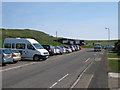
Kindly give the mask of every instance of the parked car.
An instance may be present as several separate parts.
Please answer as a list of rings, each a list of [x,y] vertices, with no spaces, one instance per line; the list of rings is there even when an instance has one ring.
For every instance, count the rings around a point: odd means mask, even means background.
[[[54,47],[51,45],[42,45],[44,48],[45,49],[49,52],[50,55],[54,55]]]
[[[63,49],[63,53],[66,53],[66,48],[63,46],[59,46]]]
[[[102,47],[105,49],[114,49],[115,47],[111,45],[106,45]]]
[[[63,49],[59,46],[56,47],[59,48],[60,52],[60,54],[63,54]]]
[[[63,46],[66,48],[66,52],[69,53],[73,52],[72,51],[70,47],[66,46]]]
[[[73,45],[73,46],[75,49],[75,51],[78,51],[79,50],[77,46],[78,45]]]
[[[2,65],[5,65],[7,63],[12,63],[13,62],[12,51],[9,49],[1,48],[0,51],[0,56],[2,60]]]
[[[70,47],[73,53],[75,50],[74,46],[72,45],[68,47]]]
[[[54,45],[53,47],[54,51],[54,56],[56,54],[56,50]]]
[[[95,44],[94,47],[94,51],[101,51],[102,49],[101,44],[97,43],[99,44]]]
[[[15,49],[10,50],[12,51],[13,61],[15,63],[19,61],[20,59],[21,61],[21,55],[19,51]]]
[[[78,45],[76,45],[78,51],[79,49],[80,51],[80,46]]]
[[[80,50],[82,50],[82,47],[80,45]]]
[[[4,40],[3,47],[6,48],[17,49],[21,54],[21,58],[32,58],[34,60],[40,60],[41,59],[46,60],[48,58],[49,54],[49,52],[40,45],[41,44],[36,41],[37,40],[26,38],[8,38]]]
[[[56,46],[55,45],[55,50],[56,54],[60,54],[60,49]]]

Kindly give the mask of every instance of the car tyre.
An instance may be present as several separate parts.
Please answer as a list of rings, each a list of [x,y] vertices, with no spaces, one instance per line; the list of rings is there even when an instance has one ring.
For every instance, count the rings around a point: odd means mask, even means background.
[[[7,64],[3,63],[2,62],[2,66],[5,66]]]
[[[36,61],[40,60],[39,56],[37,55],[36,54],[33,58],[34,61]]]
[[[19,61],[13,61],[13,63],[17,63]]]

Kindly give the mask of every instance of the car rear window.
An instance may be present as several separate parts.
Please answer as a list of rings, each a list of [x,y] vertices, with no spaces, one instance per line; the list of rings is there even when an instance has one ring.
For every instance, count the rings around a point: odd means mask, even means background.
[[[12,50],[13,53],[19,53],[19,51],[17,50]]]
[[[12,53],[11,50],[4,50],[2,51],[6,54],[11,54]]]

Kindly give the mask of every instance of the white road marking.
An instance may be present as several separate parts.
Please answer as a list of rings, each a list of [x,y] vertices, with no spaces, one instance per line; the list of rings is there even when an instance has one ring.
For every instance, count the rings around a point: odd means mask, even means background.
[[[91,75],[90,79],[88,80],[88,84],[86,88],[88,88],[89,85],[94,75]]]
[[[6,71],[19,68],[30,65],[37,63],[38,62],[33,62],[31,63],[22,65],[10,68],[2,70],[0,70],[0,72]]]
[[[61,81],[69,75],[70,74],[66,74],[66,75],[62,77],[62,78],[58,80],[60,82]]]
[[[77,84],[83,75],[86,71],[91,65],[93,63],[90,63],[87,68],[83,71],[75,82],[70,88],[69,90],[72,90]]]
[[[65,78],[70,74],[67,74],[65,75],[56,82],[51,86],[48,88],[52,88]]]
[[[87,61],[91,58],[89,58],[84,62],[89,62]]]
[[[48,88],[53,88],[56,84],[57,86],[57,82],[56,82],[50,87]]]

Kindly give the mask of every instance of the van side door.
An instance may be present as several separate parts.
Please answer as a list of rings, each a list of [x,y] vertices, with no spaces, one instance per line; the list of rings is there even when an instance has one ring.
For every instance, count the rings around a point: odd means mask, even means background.
[[[16,43],[16,48],[21,54],[22,59],[23,58],[26,58],[26,52],[27,54],[26,48],[26,44],[24,43]]]
[[[34,54],[35,56],[36,51],[34,47],[33,48],[32,44],[27,44],[27,52],[26,56],[29,58],[33,58]]]

